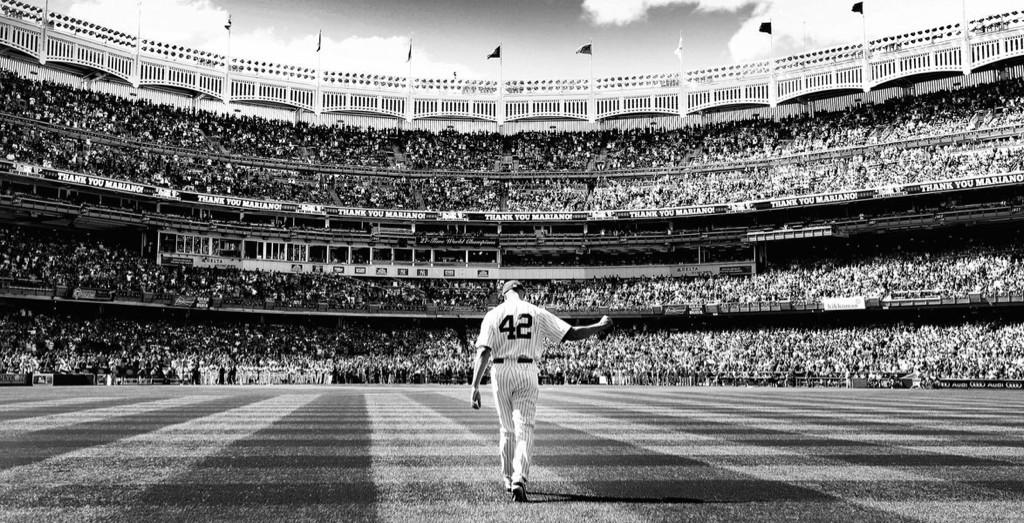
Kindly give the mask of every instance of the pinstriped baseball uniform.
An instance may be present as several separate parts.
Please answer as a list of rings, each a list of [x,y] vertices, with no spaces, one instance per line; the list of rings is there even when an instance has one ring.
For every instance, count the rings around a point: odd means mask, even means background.
[[[500,451],[502,471],[506,482],[525,483],[528,475],[533,441],[536,403],[539,391],[537,363],[542,355],[545,341],[560,342],[571,328],[569,324],[548,311],[519,299],[515,294],[509,293],[504,302],[487,313],[482,323],[476,346],[490,347],[493,362],[491,374],[494,399],[500,422]],[[518,363],[522,359],[530,359],[533,363]]]

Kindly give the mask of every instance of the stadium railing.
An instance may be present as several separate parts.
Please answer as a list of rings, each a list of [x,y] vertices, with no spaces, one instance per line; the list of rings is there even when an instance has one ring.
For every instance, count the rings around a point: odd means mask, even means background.
[[[185,296],[172,292],[127,292],[96,288],[75,288],[43,286],[41,282],[32,285],[7,279],[0,281],[0,298],[61,300],[114,303],[121,305],[145,305],[176,309],[195,309],[261,313],[269,312],[292,313],[304,312],[331,315],[405,315],[428,318],[441,317],[477,317],[487,310],[487,306],[438,306],[434,304],[414,304],[392,305],[380,303],[367,303],[360,307],[337,307],[325,302],[310,303],[269,300],[259,302],[214,296]],[[570,317],[588,317],[596,315],[655,317],[666,316],[705,316],[751,314],[782,314],[796,312],[818,312],[832,310],[821,301],[805,302],[787,302],[717,303],[630,307],[562,309],[555,305],[550,308]],[[966,294],[939,297],[897,298],[867,298],[862,301],[865,305],[842,310],[881,310],[914,308],[1003,306],[1024,304],[1024,294],[985,294],[970,292]]]

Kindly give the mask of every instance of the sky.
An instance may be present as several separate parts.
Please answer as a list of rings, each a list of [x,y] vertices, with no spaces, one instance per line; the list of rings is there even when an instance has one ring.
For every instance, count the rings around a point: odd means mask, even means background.
[[[496,79],[498,61],[484,59],[500,42],[503,49],[503,78],[510,79],[588,78],[590,58],[574,53],[580,45],[593,41],[593,68],[595,77],[676,72],[681,68],[675,52],[681,35],[683,42],[683,68],[694,69],[734,64],[768,57],[772,46],[776,56],[860,42],[865,28],[870,39],[961,21],[964,0],[865,0],[865,18],[851,12],[851,0],[286,0],[141,0],[141,37],[226,53],[227,47],[226,19],[232,15],[231,56],[312,67],[317,65],[316,47],[318,31],[323,31],[320,65],[326,70],[406,75],[410,67],[405,61],[411,39],[413,48],[412,73],[419,77],[479,79]],[[139,27],[137,0],[49,0],[50,9],[132,34]],[[967,15],[972,18],[1024,9],[1020,0],[966,0]],[[757,32],[759,23],[771,20],[774,37]]]

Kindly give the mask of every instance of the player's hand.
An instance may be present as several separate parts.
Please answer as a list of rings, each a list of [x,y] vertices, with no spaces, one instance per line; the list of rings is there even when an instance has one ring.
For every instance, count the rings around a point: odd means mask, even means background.
[[[481,405],[481,401],[480,392],[478,387],[473,387],[471,397],[471,402],[472,408],[476,410],[480,409]]]
[[[605,330],[611,327],[613,322],[607,315],[603,315],[598,324],[601,329]]]

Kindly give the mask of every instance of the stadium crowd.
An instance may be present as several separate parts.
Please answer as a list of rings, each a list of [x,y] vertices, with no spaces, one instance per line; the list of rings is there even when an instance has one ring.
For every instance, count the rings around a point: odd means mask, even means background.
[[[672,175],[583,179],[548,177],[524,177],[513,179],[458,176],[396,177],[325,173],[264,167],[140,148],[128,149],[0,120],[0,156],[9,160],[176,189],[228,195],[363,208],[500,211],[574,211],[624,209],[644,209],[744,202],[781,197],[872,188],[1024,171],[1023,139],[1016,138],[915,148],[888,146],[865,150],[854,155],[795,163],[785,163],[711,171],[686,170]]]
[[[120,300],[139,301],[148,293],[159,299],[181,296],[220,300],[222,306],[252,308],[280,307],[285,308],[365,310],[370,307],[392,310],[423,310],[432,306],[444,311],[456,308],[483,309],[496,301],[496,285],[493,281],[432,279],[362,278],[328,273],[292,273],[161,265],[131,249],[80,234],[13,227],[0,228],[0,284],[34,287],[103,290]],[[964,297],[973,292],[988,295],[1024,294],[1024,252],[1013,241],[989,243],[977,241],[953,247],[921,246],[920,250],[854,254],[844,258],[807,259],[797,264],[778,266],[752,276],[721,276],[686,278],[652,278],[531,281],[527,291],[528,301],[562,311],[646,310],[659,305],[697,305],[727,303],[810,302],[832,297],[891,298],[908,292],[943,297]]]
[[[550,372],[563,374],[569,383],[595,383],[602,375],[606,381],[630,384],[654,384],[679,382],[683,377],[691,377],[696,384],[794,383],[796,377],[864,378],[879,386],[897,377],[914,374],[925,384],[941,379],[1024,379],[1024,324],[995,325],[986,323],[967,323],[952,325],[913,325],[905,324],[863,327],[742,329],[679,331],[653,330],[616,331],[606,338],[587,343],[568,343],[547,349],[545,366]]]
[[[195,323],[101,318],[89,319],[25,312],[0,316],[0,373],[54,372],[99,374],[122,378],[202,384],[353,383],[466,383],[471,372],[473,325],[461,334],[455,329],[413,327],[400,329],[347,322],[334,327],[231,323]],[[962,323],[950,325],[906,324],[857,327],[668,330],[624,327],[601,339],[548,346],[540,366],[544,379],[554,383],[585,384],[743,384],[794,385],[799,377],[861,378],[876,386],[891,386],[895,380],[908,375],[926,385],[940,379],[1024,379],[1024,324]]]
[[[129,319],[80,320],[58,316],[27,314],[0,316],[0,373],[51,372],[105,374],[149,380],[176,380],[196,384],[363,383],[407,383],[415,379],[432,382],[450,380],[468,365],[468,350],[452,329],[427,330],[416,328],[393,330],[372,327],[362,322],[350,322],[335,328],[322,328],[297,325],[268,325],[235,323],[213,324],[174,324],[164,321],[137,321]]]
[[[122,138],[199,150],[221,151],[244,156],[283,159],[304,163],[442,170],[491,170],[509,168],[522,171],[599,170],[679,167],[688,163],[707,163],[776,157],[837,148],[948,134],[972,129],[996,127],[1024,122],[1024,82],[1017,78],[958,89],[897,98],[838,112],[825,112],[780,120],[759,120],[703,125],[677,129],[606,130],[590,132],[526,132],[517,134],[440,132],[317,125],[181,109],[154,103],[22,78],[11,72],[0,72],[0,112],[70,127],[106,133]]]
[[[1024,122],[1024,81],[1015,79],[869,104],[845,111],[778,120],[749,120],[676,129],[609,130],[581,133],[531,132],[512,135],[320,126],[185,110],[22,78],[0,71],[0,112],[64,127],[62,131],[10,119],[0,122],[0,155],[8,159],[185,190],[356,207],[405,209],[547,211],[629,209],[726,203],[1017,171],[1022,168],[1019,139],[911,147],[892,142],[977,129],[989,129]],[[324,165],[420,170],[439,169],[457,173],[420,177],[346,174],[328,169]],[[724,162],[767,159],[832,150],[828,158],[811,158],[727,168],[713,167]],[[674,174],[601,177],[605,169],[673,168]],[[458,176],[457,171],[506,170],[536,174],[507,178]],[[571,179],[537,172],[585,169],[597,178]],[[70,136],[69,129],[105,133],[94,137]],[[260,157],[294,162],[269,166]],[[876,146],[842,152],[853,145]]]

